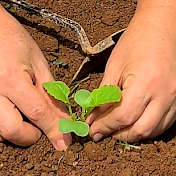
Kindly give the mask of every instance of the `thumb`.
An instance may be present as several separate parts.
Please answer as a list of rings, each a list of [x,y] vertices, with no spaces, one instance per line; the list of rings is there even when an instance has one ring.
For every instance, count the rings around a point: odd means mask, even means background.
[[[69,134],[62,134],[62,133],[58,131],[58,123],[59,119],[64,118],[68,118],[69,120],[70,116],[68,114],[67,109],[63,103],[55,99],[46,92],[42,85],[42,83],[50,81],[54,81],[54,79],[51,73],[45,60],[41,60],[41,62],[37,64],[41,66],[35,70],[35,85],[41,95],[43,96],[49,107],[55,116],[47,119],[47,124],[49,127],[52,123],[52,127],[49,128],[49,131],[45,132],[45,133],[51,142],[55,147],[56,148],[60,150],[64,149],[69,145],[71,144],[71,135]],[[57,142],[60,141],[60,143]]]
[[[86,123],[90,125],[92,125],[92,124],[98,116],[99,116],[104,113],[113,106],[113,103],[110,103],[103,105],[99,107],[95,108],[86,120]]]
[[[114,67],[114,62],[111,62],[112,58],[114,60],[116,56],[116,53],[112,52],[112,53],[106,66],[104,75],[102,80],[100,84],[100,86],[107,85],[115,85],[121,87],[120,84],[120,70],[116,67]],[[110,103],[103,105],[94,109],[90,115],[86,120],[86,122],[90,125],[94,122],[96,118],[102,114],[103,114],[108,110],[115,104],[113,103]]]
[[[100,86],[105,85],[116,85],[120,87],[121,80],[121,76],[123,72],[124,64],[123,60],[120,57],[120,53],[118,51],[118,43],[117,43],[110,56],[106,65],[104,75],[102,80]]]

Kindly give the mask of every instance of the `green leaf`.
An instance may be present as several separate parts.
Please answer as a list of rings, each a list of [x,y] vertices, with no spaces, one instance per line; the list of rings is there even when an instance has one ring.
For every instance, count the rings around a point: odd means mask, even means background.
[[[68,133],[73,132],[77,135],[83,137],[87,136],[89,132],[89,128],[88,124],[87,124],[84,122],[78,121],[74,121],[67,119],[60,119],[59,121],[58,130],[62,132],[63,133]]]
[[[85,109],[85,107],[88,107],[86,106],[90,103],[91,99],[90,97],[91,95],[91,94],[88,90],[82,89],[78,91],[77,91],[74,96],[74,99],[76,103]]]
[[[74,133],[79,136],[84,137],[88,135],[89,131],[89,125],[87,123],[79,121],[74,121]]]
[[[119,88],[120,87],[118,87],[114,85],[105,85],[98,88],[99,89],[94,89],[91,93],[91,97],[93,101],[90,105],[94,104],[95,107],[100,106],[100,105],[112,102],[119,102],[121,99],[121,92]]]
[[[114,85],[105,85],[98,88],[99,89],[94,89],[91,93],[87,90],[82,89],[77,92],[76,93],[74,97],[75,102],[85,109],[85,110],[89,111],[96,107],[100,106],[100,105],[112,102],[119,102],[121,98],[121,93],[120,88]]]
[[[61,101],[67,104],[69,103],[69,98],[68,98],[70,91],[70,90],[67,85],[63,82],[59,81],[53,81],[51,82],[46,82],[42,84],[44,88],[45,88],[48,93],[56,99]]]
[[[58,127],[59,131],[61,131],[63,133],[69,133],[73,131],[73,126],[74,126],[73,122],[75,122],[69,119],[60,119],[59,122]]]

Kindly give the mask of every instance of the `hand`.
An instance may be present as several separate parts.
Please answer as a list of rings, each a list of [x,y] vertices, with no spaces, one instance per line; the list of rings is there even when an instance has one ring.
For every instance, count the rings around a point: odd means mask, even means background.
[[[138,10],[134,16],[125,33],[124,33],[115,47],[108,61],[103,79],[101,85],[106,85],[110,84],[117,85],[122,89],[122,101],[116,104],[100,107],[93,111],[87,121],[91,126],[90,133],[95,141],[99,140],[103,137],[112,134],[116,139],[123,140],[130,142],[134,142],[146,138],[153,138],[158,135],[159,135],[169,128],[174,122],[176,118],[176,47],[176,24],[173,22],[176,17],[176,12],[171,9],[170,10],[159,7],[157,8],[146,8],[142,10]]]
[[[56,149],[61,150],[65,150],[67,146],[71,143],[71,136],[61,134],[58,130],[58,124],[59,118],[70,118],[65,107],[61,102],[56,101],[46,93],[41,84],[44,82],[54,80],[49,70],[46,60],[37,45],[24,28],[9,14],[0,5],[0,79],[1,80],[0,89],[0,141],[7,140],[17,145],[26,146],[33,144],[40,138],[41,134],[40,128],[47,136]],[[20,112],[21,112],[32,122],[30,123],[24,122]]]

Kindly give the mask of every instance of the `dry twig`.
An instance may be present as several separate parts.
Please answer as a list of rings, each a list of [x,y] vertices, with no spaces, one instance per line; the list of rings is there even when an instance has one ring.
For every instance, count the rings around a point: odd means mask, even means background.
[[[82,49],[87,55],[87,56],[76,73],[75,74],[71,82],[73,82],[76,78],[82,68],[85,63],[89,61],[90,56],[93,55],[100,53],[105,50],[116,43],[114,41],[113,39],[113,36],[115,36],[120,33],[121,33],[126,29],[123,29],[114,33],[108,37],[98,43],[94,46],[93,47],[91,46],[87,36],[82,26],[78,23],[72,20],[55,13],[51,13],[51,12],[45,9],[41,9],[38,7],[20,0],[3,0],[3,1],[12,3],[25,10],[29,12],[37,15],[42,17],[59,25],[65,28],[68,28],[76,33],[77,36]]]

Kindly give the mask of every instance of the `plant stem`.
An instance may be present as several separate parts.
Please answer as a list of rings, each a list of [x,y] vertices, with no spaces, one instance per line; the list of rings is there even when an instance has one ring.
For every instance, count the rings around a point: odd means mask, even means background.
[[[80,121],[86,122],[85,121],[90,114],[94,108],[95,107],[91,108],[87,110],[86,111],[83,107],[82,109],[81,118],[80,116]]]
[[[72,120],[75,121],[76,120],[75,117],[74,113],[72,111],[71,104],[67,104],[67,105],[69,112],[70,115]]]
[[[82,109],[82,113],[81,114],[80,121],[81,121],[85,122],[86,118],[85,120],[86,111],[83,107]]]
[[[91,109],[90,107],[89,111],[88,109],[85,115],[85,121],[87,118],[90,114],[94,108],[93,106]]]
[[[136,149],[142,149],[138,146],[135,146],[135,144],[133,145],[129,144],[126,142],[123,143],[121,142],[118,144],[126,147],[124,148],[128,147]]]

